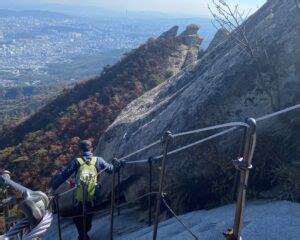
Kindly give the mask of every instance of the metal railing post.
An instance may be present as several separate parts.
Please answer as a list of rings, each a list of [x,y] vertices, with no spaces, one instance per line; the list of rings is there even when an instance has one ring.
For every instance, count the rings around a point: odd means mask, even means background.
[[[62,240],[61,229],[60,213],[59,204],[59,196],[55,196],[54,200],[56,209],[57,219],[57,223],[58,235],[58,239],[61,240]]]
[[[148,160],[148,194],[149,192],[148,201],[148,225],[151,226],[152,220],[152,201],[151,203],[152,197],[151,195],[152,191],[152,163],[153,159],[151,156]]]
[[[116,172],[115,169],[116,165],[115,163],[117,160],[115,157],[112,162],[113,166],[112,180],[111,197],[111,215],[110,232],[110,240],[113,240],[113,236],[114,220],[114,216],[115,200],[115,176]]]
[[[160,211],[161,199],[163,191],[164,185],[165,173],[167,156],[169,143],[172,138],[171,131],[170,133],[169,131],[165,133],[163,139],[162,138],[163,150],[163,157],[162,162],[160,179],[159,188],[159,192],[157,196],[156,211],[154,226],[153,231],[153,240],[156,240],[157,238],[157,234],[158,226]]]
[[[236,200],[238,187],[239,181],[240,179],[240,175],[238,170],[236,168],[236,171],[234,181],[234,185],[232,191],[232,201],[234,202]],[[243,154],[243,149],[245,145],[246,137],[247,133],[247,129],[248,128],[244,127],[243,135],[241,139],[242,140],[241,143],[239,150],[239,151],[238,155],[239,154],[238,158],[242,157],[244,153]]]
[[[246,198],[246,194],[249,176],[249,173],[252,167],[252,161],[256,143],[256,122],[254,118],[250,118],[246,120],[249,125],[251,127],[247,129],[245,139],[243,153],[243,158],[238,160],[234,161],[234,165],[240,170],[240,177],[238,193],[237,199],[235,216],[234,225],[233,229],[227,237],[228,239],[237,240],[241,240],[242,229],[243,227],[244,210]]]
[[[118,207],[117,211],[118,209],[117,213],[119,217],[120,216],[121,210],[120,204],[121,202],[121,196],[120,198],[121,194],[121,190],[120,188],[121,184],[120,183],[121,179],[120,181],[121,177],[121,167],[118,172],[117,179],[118,188],[117,186],[118,192]]]
[[[82,184],[83,200],[82,205],[82,209],[83,225],[83,234],[84,232],[83,240],[86,240],[86,184],[84,181]]]
[[[4,231],[7,232],[9,230],[10,226],[8,222],[6,221],[9,216],[9,206],[7,205],[2,207],[5,209],[3,209],[4,211]],[[5,199],[8,198],[8,187],[4,187],[4,195]]]

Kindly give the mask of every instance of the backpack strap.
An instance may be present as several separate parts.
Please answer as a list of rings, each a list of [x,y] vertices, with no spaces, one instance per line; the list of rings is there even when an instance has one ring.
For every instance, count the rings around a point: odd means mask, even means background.
[[[83,158],[77,158],[78,163],[79,161],[80,166],[84,165],[85,164],[85,160],[84,162]]]
[[[90,161],[89,165],[95,166],[98,158],[96,157],[92,157],[91,161]],[[79,161],[80,166],[84,165],[85,164],[86,164],[83,158],[77,158],[78,163]]]
[[[92,157],[91,162],[90,160],[90,165],[95,166],[98,158],[96,157]]]

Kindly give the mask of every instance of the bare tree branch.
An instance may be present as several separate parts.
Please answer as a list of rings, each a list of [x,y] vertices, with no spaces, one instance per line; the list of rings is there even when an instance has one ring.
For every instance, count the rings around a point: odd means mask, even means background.
[[[266,94],[270,99],[271,105],[274,110],[280,107],[279,88],[279,83],[275,83],[274,85],[266,83],[269,81],[265,76],[262,65],[266,65],[266,69],[270,70],[269,77],[274,81],[278,81],[276,71],[273,66],[275,64],[269,59],[271,59],[267,51],[258,46],[258,42],[251,43],[248,38],[246,28],[246,24],[243,22],[249,18],[250,12],[240,11],[238,4],[232,7],[228,4],[226,0],[212,0],[213,8],[209,5],[209,9],[214,19],[214,26],[218,25],[230,33],[229,35],[242,50],[240,53],[246,53],[252,60],[256,67],[259,81],[261,87]],[[274,89],[275,84],[277,95],[274,100],[273,93]],[[257,57],[263,53],[265,61]],[[298,7],[298,4],[297,0],[295,0],[297,4]]]

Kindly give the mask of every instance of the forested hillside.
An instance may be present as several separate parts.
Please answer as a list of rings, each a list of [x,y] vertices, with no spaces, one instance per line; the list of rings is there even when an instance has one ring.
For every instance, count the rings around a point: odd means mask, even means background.
[[[0,88],[0,103],[1,107],[0,112],[0,132],[9,130],[25,120],[42,106],[47,103],[48,100],[64,88],[67,87],[65,83],[52,85],[52,84],[47,85],[31,86],[24,86],[6,87]]]

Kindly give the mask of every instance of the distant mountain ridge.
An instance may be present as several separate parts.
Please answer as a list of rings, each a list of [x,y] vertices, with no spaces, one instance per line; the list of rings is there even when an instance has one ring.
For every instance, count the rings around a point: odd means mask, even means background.
[[[43,10],[20,10],[2,9],[0,7],[0,17],[7,17],[12,16],[16,17],[25,16],[44,17],[51,18],[63,18],[70,17],[68,18],[72,17],[68,15],[62,13],[49,11]]]
[[[34,1],[21,1],[14,0],[8,2],[10,3],[4,2],[0,3],[0,8],[15,10],[33,10],[50,11],[65,14],[72,16],[91,17],[124,17],[147,18],[191,18],[195,17],[200,18],[209,18],[209,16],[202,15],[188,14],[183,14],[168,13],[156,11],[134,11],[130,10],[126,11],[115,10],[110,8],[98,6],[82,6],[74,4],[44,3],[37,3]]]

